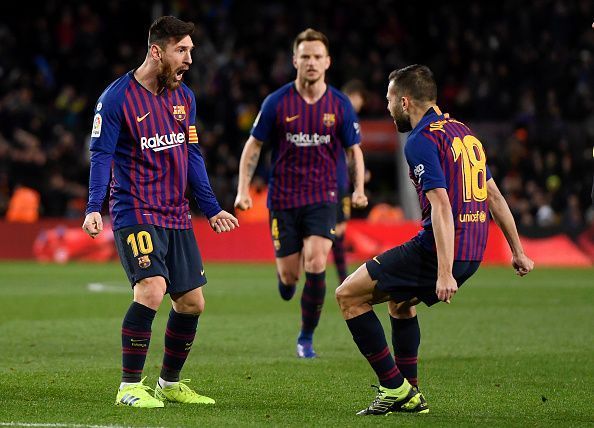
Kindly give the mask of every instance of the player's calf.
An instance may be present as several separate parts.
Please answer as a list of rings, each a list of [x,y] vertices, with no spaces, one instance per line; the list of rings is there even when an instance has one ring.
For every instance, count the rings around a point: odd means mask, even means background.
[[[294,295],[296,291],[296,284],[294,283],[288,284],[283,282],[279,275],[278,280],[278,289],[282,299],[286,301],[287,301],[291,300]]]
[[[278,289],[282,299],[286,301],[291,300],[294,295],[296,291],[296,284],[299,279],[299,275],[290,270],[283,269],[277,272],[278,285]]]

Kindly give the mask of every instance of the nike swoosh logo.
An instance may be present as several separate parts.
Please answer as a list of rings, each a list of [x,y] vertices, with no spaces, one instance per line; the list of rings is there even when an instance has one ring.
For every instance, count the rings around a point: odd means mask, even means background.
[[[377,255],[376,257],[373,257],[373,260],[379,264],[381,264],[381,262],[377,259]]]
[[[336,233],[335,229],[330,229],[330,234],[335,235]]]
[[[293,116],[289,117],[287,115],[285,119],[287,123],[290,122],[291,122],[299,118],[299,115],[294,115],[296,116]]]
[[[150,113],[150,110],[149,112],[145,114],[146,115],[139,117],[138,115],[136,118],[137,122],[139,123],[143,121]]]
[[[201,270],[201,275],[203,276],[205,272],[205,270]]]

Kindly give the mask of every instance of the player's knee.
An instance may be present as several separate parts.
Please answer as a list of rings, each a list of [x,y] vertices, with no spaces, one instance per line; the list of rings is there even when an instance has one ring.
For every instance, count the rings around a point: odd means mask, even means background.
[[[389,312],[392,317],[399,319],[406,319],[413,318],[416,314],[416,309],[415,307],[416,301],[412,301],[398,302],[398,303],[389,300],[388,305]]]
[[[202,299],[194,299],[190,301],[174,302],[174,310],[178,313],[184,314],[199,315],[203,313],[205,308],[205,301],[202,297]]]
[[[325,271],[326,265],[326,257],[320,256],[312,257],[304,261],[304,267],[306,272],[319,273]]]
[[[353,302],[353,298],[352,294],[349,289],[349,277],[335,290],[335,297],[338,304],[342,311],[351,306]]]
[[[135,301],[153,309],[158,308],[162,302],[166,289],[166,285],[164,279],[161,277],[152,277],[140,280],[134,287],[134,297]]]

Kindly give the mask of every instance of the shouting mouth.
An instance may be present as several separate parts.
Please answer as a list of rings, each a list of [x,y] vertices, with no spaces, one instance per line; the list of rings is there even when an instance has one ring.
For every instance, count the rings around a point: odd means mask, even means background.
[[[178,69],[175,74],[175,78],[177,81],[181,81],[185,72],[189,69],[185,68],[181,68],[183,69]]]

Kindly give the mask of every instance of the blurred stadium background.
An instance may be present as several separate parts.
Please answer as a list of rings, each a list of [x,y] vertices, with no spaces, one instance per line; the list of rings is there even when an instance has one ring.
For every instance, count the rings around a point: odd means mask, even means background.
[[[423,10],[403,2],[377,1],[371,8],[366,2],[321,0],[284,2],[250,1],[99,2],[49,1],[25,11],[15,3],[3,3],[0,24],[0,215],[3,234],[0,257],[27,258],[32,256],[31,239],[49,218],[67,226],[81,223],[87,196],[88,146],[94,102],[107,84],[141,63],[146,51],[146,31],[153,18],[169,13],[197,23],[195,61],[185,79],[197,95],[200,136],[212,184],[224,208],[231,210],[235,194],[239,156],[263,97],[294,77],[290,47],[295,34],[310,25],[329,35],[333,63],[327,80],[337,88],[354,79],[364,82],[367,100],[360,115],[363,125],[363,147],[371,177],[367,187],[371,203],[369,209],[353,214],[371,223],[415,220],[416,199],[410,197],[411,184],[398,161],[400,144],[385,109],[386,76],[392,69],[412,63],[425,63],[434,70],[438,82],[440,107],[473,126],[486,148],[490,166],[510,204],[522,235],[528,238],[562,237],[564,248],[571,248],[570,262],[581,251],[580,261],[593,260],[592,151],[594,144],[594,31],[591,27],[594,5],[589,0],[524,2],[520,9],[515,1],[432,3]],[[10,243],[10,233],[20,236],[21,252]],[[38,225],[32,229],[6,225],[11,221]],[[357,257],[356,239],[350,238],[350,248]],[[257,173],[265,178],[267,171],[264,162]],[[391,239],[407,239],[396,232]]]
[[[225,209],[233,209],[239,155],[264,96],[294,77],[290,45],[296,33],[311,26],[329,35],[333,63],[327,81],[338,88],[356,78],[366,86],[366,102],[361,114],[364,152],[371,177],[367,187],[371,207],[355,214],[346,235],[352,264],[412,237],[418,228],[412,186],[400,162],[401,142],[385,109],[386,76],[392,69],[414,63],[426,63],[436,73],[441,108],[474,128],[487,152],[490,168],[508,200],[529,255],[536,260],[537,269],[526,278],[514,278],[503,236],[492,229],[485,263],[504,265],[483,267],[452,305],[429,311],[420,307],[423,330],[420,379],[432,409],[425,426],[591,426],[594,395],[592,268],[594,257],[594,211],[592,203],[594,124],[594,1],[562,0],[436,2],[296,0],[292,1],[49,1],[29,3],[0,3],[0,426],[262,426],[376,426],[378,421],[355,419],[352,413],[368,403],[372,374],[355,348],[330,293],[338,279],[329,264],[327,304],[320,324],[317,361],[303,362],[294,358],[294,334],[299,322],[298,299],[282,305],[275,292],[273,258],[263,206],[242,217],[240,230],[216,236],[196,212],[195,228],[209,280],[207,312],[200,322],[199,342],[184,371],[207,394],[217,398],[217,406],[207,409],[170,406],[157,413],[122,412],[111,405],[119,372],[119,327],[131,294],[108,231],[92,241],[80,229],[86,204],[89,163],[88,145],[95,101],[108,83],[143,62],[148,27],[155,17],[168,13],[196,23],[194,64],[184,78],[197,95],[200,140],[214,190]],[[146,370],[151,385],[158,371],[165,311],[160,310]],[[418,418],[397,418],[399,426],[419,426]],[[257,174],[266,177],[265,161]],[[377,310],[386,321],[385,307]]]

